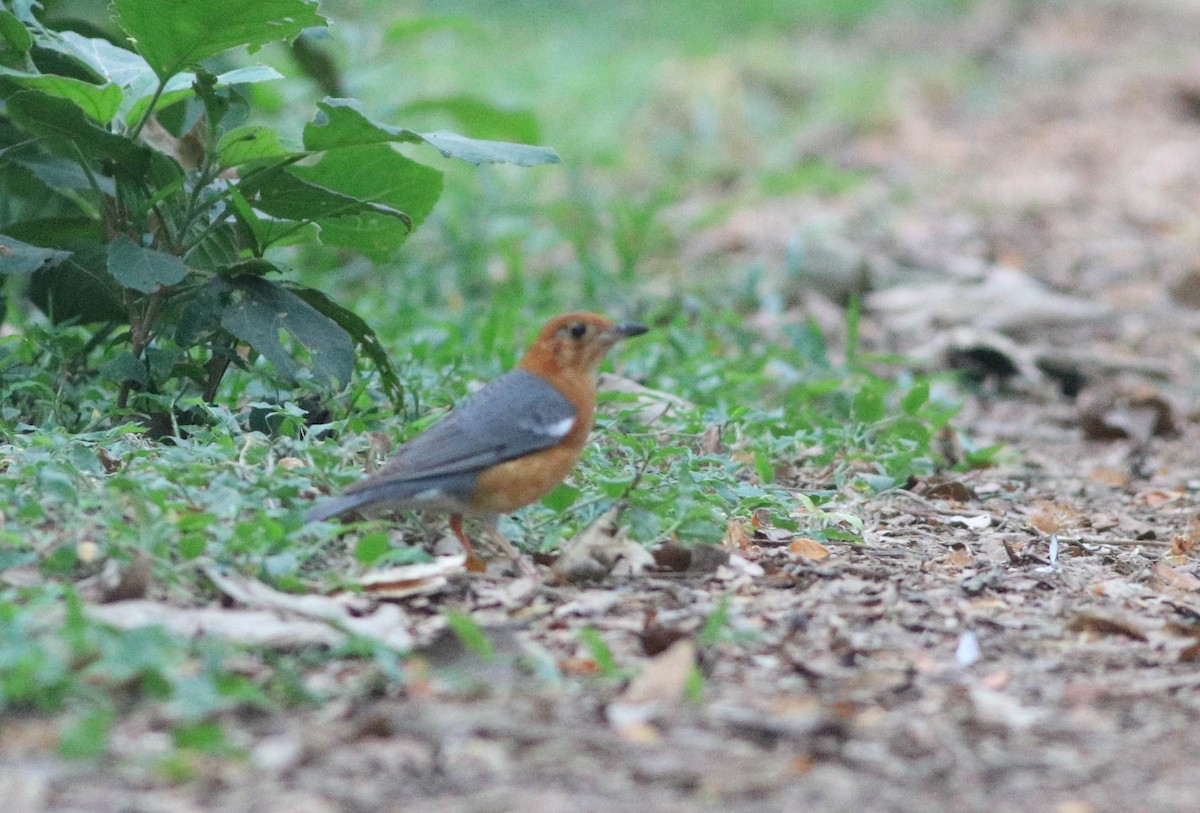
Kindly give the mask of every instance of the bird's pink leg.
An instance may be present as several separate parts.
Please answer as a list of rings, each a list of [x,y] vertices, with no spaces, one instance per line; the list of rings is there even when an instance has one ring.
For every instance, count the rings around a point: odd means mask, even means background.
[[[466,568],[473,572],[483,572],[487,569],[485,563],[476,554],[470,542],[463,529],[461,514],[452,514],[450,518],[450,528],[460,542],[466,555]]]

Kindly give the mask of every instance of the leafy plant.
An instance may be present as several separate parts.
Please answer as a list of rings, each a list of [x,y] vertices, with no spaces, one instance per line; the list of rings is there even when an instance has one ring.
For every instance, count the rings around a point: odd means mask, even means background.
[[[111,11],[129,46],[44,26],[32,0],[23,0],[0,12],[0,192],[0,274],[29,276],[29,298],[55,324],[88,325],[91,338],[77,350],[82,358],[99,346],[126,348],[108,355],[99,375],[120,386],[118,405],[125,407],[134,393],[214,398],[230,365],[249,368],[264,358],[285,381],[344,386],[353,370],[355,347],[375,364],[384,388],[395,400],[401,383],[368,323],[318,290],[285,281],[281,247],[319,243],[382,260],[394,253],[429,214],[442,191],[442,171],[402,155],[395,145],[424,145],[447,157],[475,165],[499,162],[530,166],[558,161],[548,148],[466,138],[447,131],[420,133],[371,119],[353,99],[325,98],[296,141],[268,126],[251,123],[245,85],[283,79],[272,69],[258,64],[219,72],[211,60],[232,49],[291,39],[306,28],[326,25],[312,0],[266,0],[248,5],[240,0],[115,0]]]

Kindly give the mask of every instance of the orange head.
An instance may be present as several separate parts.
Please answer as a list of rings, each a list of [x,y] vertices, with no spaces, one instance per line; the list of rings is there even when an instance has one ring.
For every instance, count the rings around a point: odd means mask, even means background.
[[[633,323],[618,324],[596,313],[576,312],[563,315],[551,320],[544,326],[519,365],[523,369],[554,381],[564,376],[571,377],[582,376],[594,381],[601,362],[610,348],[620,340],[647,332],[647,327]]]

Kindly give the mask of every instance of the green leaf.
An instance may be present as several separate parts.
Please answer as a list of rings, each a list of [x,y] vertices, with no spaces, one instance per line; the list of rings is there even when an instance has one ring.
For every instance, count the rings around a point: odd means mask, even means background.
[[[185,748],[203,752],[216,753],[226,750],[228,746],[224,731],[219,722],[213,721],[201,721],[199,722],[178,724],[171,732],[174,743],[177,748]]]
[[[721,597],[714,611],[707,617],[701,630],[696,639],[697,647],[702,649],[712,647],[718,643],[724,630],[728,623],[729,597],[726,595]]]
[[[319,151],[389,142],[412,143],[425,142],[439,150],[445,157],[463,160],[476,165],[484,163],[509,163],[526,166],[560,162],[556,152],[550,148],[496,141],[476,140],[448,132],[438,132],[425,134],[375,121],[364,114],[356,100],[327,98],[318,104],[318,113],[304,129],[303,139],[306,150]]]
[[[192,347],[220,328],[221,316],[232,289],[227,281],[215,276],[190,297],[180,311],[176,324],[174,336],[175,343],[181,347]]]
[[[179,283],[187,276],[188,269],[181,258],[153,249],[141,247],[126,235],[120,234],[109,244],[107,270],[122,286],[148,294],[154,293],[161,288]]]
[[[135,358],[131,352],[126,350],[102,366],[99,373],[102,378],[118,383],[133,382],[145,385],[148,380],[147,366]]]
[[[556,513],[560,513],[570,507],[582,494],[581,490],[565,483],[561,483],[543,498],[541,502]]]
[[[69,77],[40,74],[14,70],[0,66],[0,74],[20,86],[28,89],[39,90],[51,96],[72,102],[93,120],[100,123],[106,123],[110,121],[117,110],[122,99],[122,92],[116,85],[110,84],[98,85]]]
[[[578,633],[580,641],[588,651],[597,668],[602,676],[608,678],[618,677],[620,671],[610,648],[598,631],[592,627],[585,627],[580,629]]]
[[[178,548],[180,556],[186,560],[194,560],[203,554],[206,548],[207,543],[204,535],[192,533],[184,535],[179,539]]]
[[[411,220],[404,211],[322,184],[320,179],[311,179],[314,173],[305,172],[308,178],[300,177],[279,165],[253,174],[243,180],[239,187],[241,193],[256,208],[273,216],[296,221],[319,221],[353,215],[375,215],[396,220],[396,225],[407,233],[411,226]],[[330,181],[337,182],[339,178],[331,177]]]
[[[765,450],[759,449],[754,452],[754,464],[756,473],[762,482],[766,484],[774,483],[775,477],[775,468],[770,456]]]
[[[30,150],[23,150],[13,154],[4,152],[4,157],[27,170],[48,186],[55,189],[93,190],[93,183],[102,195],[115,195],[115,182],[109,177],[87,174],[76,160],[54,156]]]
[[[81,109],[70,101],[52,96],[40,91],[22,90],[7,99],[7,113],[12,120],[31,134],[50,137],[46,145],[69,157],[81,154],[91,157],[113,159],[121,168],[139,175],[148,166],[150,149],[129,139],[113,134],[89,121]]]
[[[306,124],[303,131],[304,149],[315,152],[340,148],[392,142],[420,143],[423,139],[414,131],[381,123],[371,119],[363,113],[359,101],[352,99],[340,99],[328,97],[317,104],[318,112],[312,121]]]
[[[103,755],[107,748],[108,740],[114,719],[114,712],[109,707],[100,707],[89,711],[66,727],[60,736],[59,749],[63,757],[70,759],[95,759]]]
[[[353,312],[331,300],[321,291],[311,288],[294,288],[293,292],[321,313],[334,321],[348,333],[359,349],[363,353],[372,361],[380,375],[380,380],[390,400],[399,406],[403,395],[403,387],[388,354],[381,344],[375,332],[366,322]]]
[[[15,274],[30,274],[39,269],[47,269],[55,267],[65,261],[71,256],[70,252],[32,246],[0,233],[0,274],[8,275]]]
[[[55,268],[40,269],[33,274],[29,289],[30,300],[57,324],[68,322],[89,323],[126,320],[128,315],[121,298],[121,290],[107,270],[107,253],[103,244],[81,244],[68,263]]]
[[[928,382],[924,381],[920,381],[913,385],[907,393],[902,398],[900,402],[901,409],[908,415],[915,415],[922,406],[929,400],[930,390]]]
[[[501,108],[483,99],[470,96],[448,96],[439,98],[424,98],[402,105],[396,113],[404,116],[438,114],[451,117],[457,126],[465,132],[472,133],[474,137],[531,144],[541,140],[537,117],[532,111]]]
[[[495,655],[495,650],[484,629],[466,614],[450,609],[445,615],[447,624],[465,648],[478,655],[485,660],[490,660]]]
[[[385,532],[370,532],[361,537],[355,547],[354,556],[357,561],[363,564],[371,564],[387,553],[390,547],[388,536]]]
[[[506,142],[471,139],[451,132],[440,131],[422,134],[422,138],[437,149],[447,158],[455,158],[476,165],[487,163],[509,163],[524,167],[561,163],[558,155],[552,148]]]
[[[27,28],[12,12],[5,10],[0,10],[0,39],[10,48],[21,54],[27,53],[32,45],[32,38]]]
[[[853,402],[853,414],[855,419],[863,423],[870,424],[880,421],[886,413],[883,397],[878,387],[869,382],[855,395]]]
[[[232,167],[254,161],[274,159],[284,159],[293,155],[294,151],[287,148],[281,143],[278,132],[271,128],[258,125],[248,125],[231,130],[222,136],[218,142],[216,152],[223,167]]]
[[[322,378],[332,380],[340,386],[347,382],[353,370],[353,346],[349,335],[335,322],[319,312],[295,294],[265,279],[251,276],[241,276],[231,281],[231,298],[221,314],[221,325],[240,340],[247,343],[266,358],[287,377],[294,379],[301,366],[282,344],[280,334],[287,333],[309,354],[312,370]]]
[[[364,210],[353,216],[319,218],[322,243],[354,249],[376,259],[385,259],[404,243],[411,229],[419,225],[432,210],[442,191],[442,172],[406,158],[387,145],[378,144],[326,152],[314,166],[295,166],[290,171],[305,181],[363,201],[370,201],[393,212],[402,210],[411,220],[411,224],[399,223],[394,217]]]
[[[58,34],[58,40],[48,40],[41,44],[77,59],[89,67],[98,75],[121,88],[127,88],[153,81],[154,77],[153,71],[144,59],[135,52],[115,45],[106,39],[86,37],[71,31],[65,31]]]
[[[327,21],[317,12],[317,4],[311,0],[206,0],[202,2],[173,0],[115,0],[113,5],[119,24],[132,38],[138,51],[152,67],[159,78],[165,80],[184,69],[232,48],[246,46],[253,50],[269,42],[292,39],[306,27],[324,27]]]

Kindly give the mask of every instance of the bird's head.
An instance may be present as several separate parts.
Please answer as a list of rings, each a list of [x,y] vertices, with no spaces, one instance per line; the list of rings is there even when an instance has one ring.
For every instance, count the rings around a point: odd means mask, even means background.
[[[611,347],[622,339],[647,332],[647,327],[634,323],[616,323],[598,314],[583,312],[564,314],[549,321],[542,329],[521,363],[520,367],[548,378],[564,374],[584,374],[594,379],[602,360]]]

